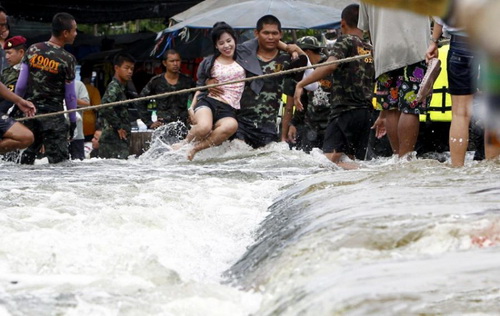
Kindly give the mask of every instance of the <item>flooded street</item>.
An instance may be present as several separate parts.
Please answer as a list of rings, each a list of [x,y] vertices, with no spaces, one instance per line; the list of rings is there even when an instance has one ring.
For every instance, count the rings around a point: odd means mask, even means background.
[[[500,162],[467,162],[467,168],[455,169],[435,160],[425,159],[402,163],[386,158],[368,162],[365,168],[355,171],[339,170],[316,151],[308,155],[278,143],[259,151],[235,142],[199,153],[193,162],[186,161],[184,152],[171,152],[157,145],[140,157],[125,161],[95,159],[52,165],[23,166],[0,161],[0,315],[296,315],[437,314],[500,314]]]

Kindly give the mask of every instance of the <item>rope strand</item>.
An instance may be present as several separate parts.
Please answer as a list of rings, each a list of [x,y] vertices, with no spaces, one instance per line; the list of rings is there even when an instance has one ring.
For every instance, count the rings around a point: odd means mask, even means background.
[[[167,97],[167,96],[179,94],[189,93],[225,85],[251,81],[270,77],[279,76],[302,71],[307,69],[328,66],[334,64],[338,64],[345,63],[360,59],[366,58],[371,56],[371,54],[363,54],[365,55],[360,55],[314,65],[301,67],[258,76],[248,77],[243,79],[213,84],[175,91],[168,92],[160,94],[119,101],[87,107],[41,114],[30,117],[26,117],[15,119],[18,121],[23,121],[33,119],[53,116],[80,111],[96,110],[108,107],[117,106],[133,102],[138,102]]]

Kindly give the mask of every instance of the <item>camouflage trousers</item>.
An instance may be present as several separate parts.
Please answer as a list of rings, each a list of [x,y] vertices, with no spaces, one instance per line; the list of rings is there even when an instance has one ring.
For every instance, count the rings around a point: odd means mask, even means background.
[[[68,144],[68,134],[69,126],[63,114],[51,117],[27,120],[24,124],[33,132],[35,138],[33,144],[26,149],[22,154],[20,162],[23,164],[33,164],[37,156],[41,154],[41,150],[43,145],[45,155],[48,159],[49,163],[58,163],[69,159]]]
[[[99,158],[108,158],[127,159],[130,154],[129,147],[129,140],[120,139],[118,133],[114,129],[110,128],[104,128],[101,137],[99,140]],[[130,133],[128,133],[127,137],[130,137]]]

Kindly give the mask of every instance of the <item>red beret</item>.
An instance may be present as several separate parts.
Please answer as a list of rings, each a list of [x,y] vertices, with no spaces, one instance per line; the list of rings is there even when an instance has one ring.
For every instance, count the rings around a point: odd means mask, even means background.
[[[4,44],[4,49],[8,49],[13,48],[18,46],[23,45],[26,43],[26,38],[22,36],[15,36],[6,40]]]

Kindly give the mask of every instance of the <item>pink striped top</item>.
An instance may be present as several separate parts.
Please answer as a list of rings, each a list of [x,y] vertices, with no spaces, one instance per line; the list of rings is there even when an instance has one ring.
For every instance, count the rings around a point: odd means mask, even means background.
[[[219,83],[238,80],[246,78],[245,70],[235,61],[230,64],[223,64],[216,60],[212,69],[212,77],[218,80]],[[222,88],[223,92],[222,96],[217,97],[210,95],[209,96],[219,100],[220,101],[228,104],[236,109],[240,109],[240,101],[244,88],[245,82],[238,83],[219,86]]]

